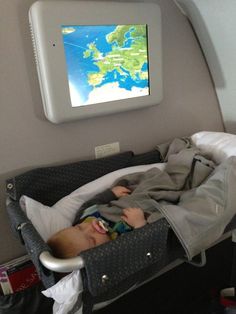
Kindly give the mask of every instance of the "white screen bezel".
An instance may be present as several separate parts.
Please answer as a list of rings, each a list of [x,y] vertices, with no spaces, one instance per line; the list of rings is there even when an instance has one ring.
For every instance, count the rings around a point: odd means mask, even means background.
[[[131,3],[80,1],[37,1],[30,7],[29,16],[35,48],[35,53],[38,73],[44,109],[46,117],[53,123],[58,123],[134,109],[157,104],[162,100],[162,77],[161,21],[161,13],[158,5],[154,3]],[[126,25],[129,24],[146,24],[148,33],[149,87],[149,95],[94,104],[86,106],[72,107],[71,103],[64,47],[61,31],[61,25]]]

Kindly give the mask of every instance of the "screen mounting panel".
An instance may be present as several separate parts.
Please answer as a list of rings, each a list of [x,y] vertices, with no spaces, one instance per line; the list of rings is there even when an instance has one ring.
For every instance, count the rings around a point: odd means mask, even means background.
[[[141,3],[77,1],[37,1],[30,7],[29,16],[34,46],[37,68],[45,114],[51,122],[58,123],[134,109],[157,104],[161,101],[162,97],[161,15],[159,7],[156,3]]]

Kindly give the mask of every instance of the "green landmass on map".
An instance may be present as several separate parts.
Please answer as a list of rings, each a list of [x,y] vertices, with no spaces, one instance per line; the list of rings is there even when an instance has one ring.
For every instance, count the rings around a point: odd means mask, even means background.
[[[107,73],[115,70],[125,77],[130,75],[133,80],[143,80],[148,79],[148,72],[142,70],[143,65],[148,62],[147,57],[146,25],[118,25],[115,30],[107,35],[106,40],[112,47],[112,51],[105,55],[97,49],[95,42],[90,43],[87,50],[83,54],[84,58],[92,57],[95,65],[100,69],[96,72],[90,72],[88,75],[88,81],[90,85],[95,86],[101,84]],[[131,37],[132,41],[130,47],[125,48],[124,45]],[[130,38],[126,37],[127,33],[130,33]]]

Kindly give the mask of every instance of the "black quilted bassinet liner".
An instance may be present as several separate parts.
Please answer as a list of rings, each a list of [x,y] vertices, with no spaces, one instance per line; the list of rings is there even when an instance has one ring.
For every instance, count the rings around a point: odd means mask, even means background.
[[[12,230],[20,238],[36,267],[45,287],[48,288],[56,283],[55,274],[51,271],[45,268],[39,261],[39,255],[44,251],[50,251],[50,249],[38,233],[19,205],[19,198],[24,194],[46,205],[50,206],[79,187],[110,172],[123,168],[133,166],[160,162],[159,152],[155,151],[151,151],[143,154],[136,155],[132,152],[126,152],[117,155],[95,160],[81,161],[74,163],[60,166],[37,168],[29,171],[8,180],[6,183],[7,194],[10,200],[7,205],[7,209],[10,219]],[[150,228],[144,228],[142,233],[137,230],[127,235],[124,240],[122,236],[115,241],[112,241],[111,245],[106,245],[90,250],[91,255],[84,252],[83,256],[85,263],[85,268],[82,273],[86,273],[87,279],[85,283],[92,295],[97,296],[106,293],[112,285],[119,285],[122,281],[122,285],[127,286],[127,282],[123,283],[129,276],[131,279],[133,274],[157,262],[163,264],[163,254],[160,254],[160,243],[166,248],[166,241],[161,237],[167,237],[168,227],[164,219],[162,226],[162,222],[153,224]],[[108,257],[113,259],[112,263],[103,260]],[[155,236],[158,241],[158,245],[154,248]],[[160,230],[166,229],[166,234]],[[96,264],[96,271],[92,268]],[[93,260],[98,261],[93,264]],[[134,284],[134,279],[130,281]],[[117,259],[117,263],[113,262]]]
[[[166,220],[163,218],[158,221],[139,229],[120,237],[116,240],[100,246],[90,252],[85,250],[81,255],[85,262],[85,267],[83,271],[84,278],[86,278],[85,282],[87,289],[93,297],[99,297],[97,301],[101,302],[115,297],[136,284],[138,285],[149,279],[156,274],[167,265],[177,259],[184,256],[184,251],[176,238],[172,232],[169,225]]]

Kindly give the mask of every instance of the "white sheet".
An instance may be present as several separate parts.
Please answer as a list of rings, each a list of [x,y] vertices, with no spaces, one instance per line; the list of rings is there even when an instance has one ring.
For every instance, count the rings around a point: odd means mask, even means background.
[[[79,269],[64,277],[58,282],[53,286],[41,292],[46,296],[54,299],[53,312],[55,314],[67,314],[73,307],[77,300],[80,300],[83,289],[82,281]],[[82,314],[82,302],[78,302],[78,309],[73,313],[78,314]]]
[[[71,226],[77,211],[84,202],[90,199],[95,195],[110,187],[114,182],[117,179],[122,176],[130,173],[146,171],[151,168],[156,167],[163,169],[166,165],[158,163],[155,164],[143,165],[125,168],[109,173],[77,189],[57,202],[52,207],[46,206],[39,202],[27,196],[22,196],[20,200],[20,206],[25,212],[27,216],[32,222],[36,229],[44,240],[46,242],[51,235],[64,228]]]
[[[236,156],[236,135],[231,134],[222,132],[211,132],[204,131],[196,133],[191,137],[193,143],[205,154],[206,154],[214,161],[218,164],[219,164],[229,157],[234,156]]]

